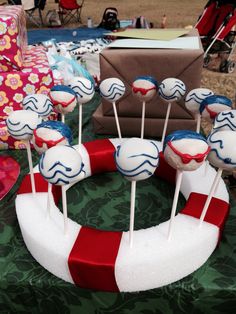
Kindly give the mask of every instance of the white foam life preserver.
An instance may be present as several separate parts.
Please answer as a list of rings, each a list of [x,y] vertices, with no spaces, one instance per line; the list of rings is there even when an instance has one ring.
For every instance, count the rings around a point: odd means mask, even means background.
[[[175,216],[172,238],[169,242],[167,238],[169,220],[150,228],[134,231],[134,240],[133,249],[129,248],[129,232],[122,232],[114,265],[114,285],[118,288],[98,282],[91,286],[89,278],[87,285],[83,283],[83,287],[101,290],[127,292],[147,290],[172,283],[190,274],[204,264],[216,247],[223,224],[228,212],[229,202],[229,195],[222,179],[219,185],[211,209],[210,222],[204,221],[199,229],[199,219],[192,214],[197,206],[195,201],[199,199],[204,201],[214,179],[216,172],[210,165],[203,164],[197,171],[184,173],[181,187],[181,191],[187,201],[185,209]],[[50,217],[46,216],[47,200],[47,185],[34,195],[29,191],[19,191],[16,200],[16,211],[21,231],[26,245],[31,254],[43,267],[56,276],[68,282],[74,283],[68,263],[69,256],[83,227],[76,222],[68,218],[68,234],[64,236],[63,227],[63,215],[52,199]],[[85,168],[86,177],[93,175],[91,165],[92,153],[85,144],[80,151]],[[115,149],[120,143],[119,139],[107,139],[90,142],[90,146],[100,144],[94,150],[98,152],[102,163],[103,155],[103,144],[109,144]],[[106,271],[101,261],[102,275],[106,282]],[[156,142],[159,148],[161,143]],[[170,174],[166,173],[166,178]],[[91,250],[96,249],[91,246]]]

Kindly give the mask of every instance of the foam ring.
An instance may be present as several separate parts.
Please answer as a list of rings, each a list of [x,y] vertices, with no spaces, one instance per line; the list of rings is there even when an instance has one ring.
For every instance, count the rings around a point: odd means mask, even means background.
[[[184,172],[181,187],[181,191],[186,199],[186,205],[174,218],[174,226],[171,241],[167,240],[168,220],[154,227],[134,231],[134,240],[133,249],[129,248],[129,232],[115,232],[103,231],[82,226],[68,218],[68,235],[63,234],[63,215],[53,200],[49,218],[46,214],[47,200],[47,183],[39,173],[35,173],[36,187],[36,197],[30,191],[29,174],[25,177],[18,192],[16,200],[16,211],[23,238],[28,249],[32,255],[43,267],[56,276],[66,281],[78,284],[79,286],[98,290],[128,292],[146,290],[163,286],[176,281],[190,274],[204,264],[214,250],[219,240],[229,209],[229,196],[223,180],[221,180],[215,196],[211,202],[206,217],[200,229],[199,226],[199,218],[204,204],[215,176],[216,172],[209,164],[204,165],[194,172]],[[113,165],[104,165],[104,156],[113,160],[115,148],[121,143],[119,139],[106,139],[85,143],[80,152],[84,163],[87,177],[96,173],[115,170]],[[166,164],[161,152],[160,157],[160,165],[157,170],[156,175],[169,181],[175,182],[175,170]],[[93,169],[94,155],[96,155],[97,168]],[[98,252],[97,244],[100,240],[101,244],[101,252]],[[114,252],[108,246],[115,247]],[[71,256],[75,253],[81,257]],[[57,189],[53,193],[55,199]],[[109,257],[106,250],[111,251]],[[156,142],[159,148],[161,143]]]

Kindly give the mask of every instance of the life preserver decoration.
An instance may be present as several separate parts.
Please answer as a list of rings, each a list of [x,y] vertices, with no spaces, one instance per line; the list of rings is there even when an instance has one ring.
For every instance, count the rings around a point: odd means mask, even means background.
[[[229,210],[229,197],[223,179],[219,185],[215,196],[211,202],[207,214],[203,223],[199,229],[199,218],[215,175],[215,170],[209,165],[204,165],[195,172],[184,172],[181,191],[186,199],[186,206],[175,216],[172,239],[167,241],[168,221],[150,228],[134,231],[134,243],[131,250],[129,244],[129,232],[104,231],[80,225],[68,218],[68,234],[64,236],[63,227],[63,216],[56,204],[58,197],[58,188],[54,187],[52,206],[49,218],[46,214],[48,184],[36,170],[35,176],[36,186],[36,195],[31,194],[30,179],[27,174],[20,187],[16,200],[16,210],[19,223],[25,244],[32,255],[43,267],[56,276],[81,287],[105,291],[122,292],[140,291],[155,288],[172,283],[186,276],[196,270],[210,257],[218,242]],[[99,173],[111,171],[116,171],[114,156],[115,149],[120,143],[119,139],[105,139],[84,143],[80,151],[87,177]],[[161,152],[160,157],[160,164],[155,174],[173,183],[175,182],[175,171],[166,163]],[[160,143],[156,142],[159,147]]]

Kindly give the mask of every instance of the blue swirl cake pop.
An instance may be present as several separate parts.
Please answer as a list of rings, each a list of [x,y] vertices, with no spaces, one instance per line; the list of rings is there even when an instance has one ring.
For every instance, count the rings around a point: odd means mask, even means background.
[[[157,146],[155,142],[138,138],[130,138],[119,145],[116,151],[115,155],[115,159],[118,171],[129,181],[138,181],[146,179],[150,177],[155,171],[159,163],[159,151]]]
[[[51,113],[53,109],[53,107],[52,103],[50,99],[47,95],[41,94],[34,94],[30,95],[27,95],[23,100],[22,105],[25,110],[30,110],[35,112],[44,119],[48,117]]]

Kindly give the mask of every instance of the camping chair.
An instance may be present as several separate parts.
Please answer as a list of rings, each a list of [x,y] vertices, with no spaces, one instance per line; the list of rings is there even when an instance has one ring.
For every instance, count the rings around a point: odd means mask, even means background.
[[[81,13],[84,2],[84,0],[59,0],[59,14],[61,21],[62,24],[64,25],[68,23],[72,20],[75,19],[77,23],[78,22],[81,23]]]
[[[16,5],[22,4],[23,7],[27,17],[32,23],[39,27],[42,27],[43,25],[42,11],[44,8],[46,1],[47,0],[8,0],[9,4]],[[38,11],[38,16],[36,15],[37,13]]]

